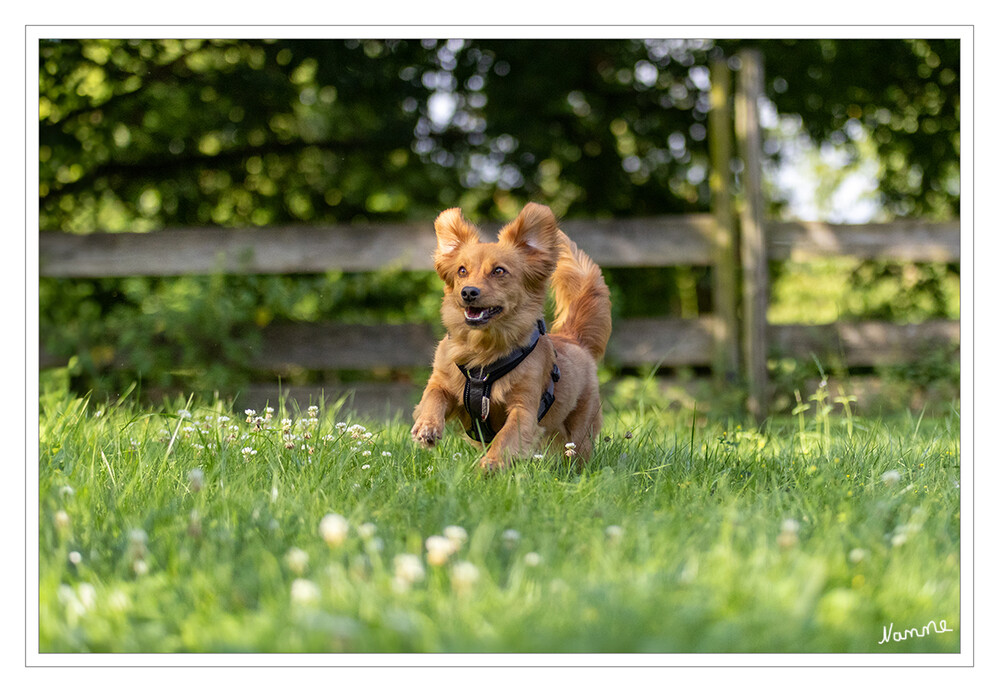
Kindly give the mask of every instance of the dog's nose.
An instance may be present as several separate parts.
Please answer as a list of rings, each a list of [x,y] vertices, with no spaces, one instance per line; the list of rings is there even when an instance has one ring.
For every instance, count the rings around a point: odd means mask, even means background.
[[[466,287],[461,290],[461,296],[463,300],[467,303],[472,303],[476,301],[479,297],[481,292],[477,287]]]

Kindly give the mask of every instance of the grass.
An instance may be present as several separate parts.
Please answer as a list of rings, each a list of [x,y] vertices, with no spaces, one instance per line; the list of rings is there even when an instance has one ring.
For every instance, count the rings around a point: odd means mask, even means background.
[[[763,428],[647,406],[607,415],[603,439],[585,472],[573,473],[561,449],[492,478],[476,473],[474,450],[452,432],[432,453],[412,448],[405,421],[362,428],[335,410],[293,411],[236,415],[219,402],[180,401],[154,409],[130,402],[104,406],[48,388],[41,399],[39,478],[39,649],[49,652],[959,652],[959,415],[868,420],[816,396],[789,418],[769,421]],[[950,632],[880,644],[884,627],[919,628],[945,619]]]

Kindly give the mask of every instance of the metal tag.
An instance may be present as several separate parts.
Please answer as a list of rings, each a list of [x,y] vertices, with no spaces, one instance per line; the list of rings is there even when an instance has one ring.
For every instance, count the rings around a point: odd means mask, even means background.
[[[486,420],[488,416],[490,408],[490,401],[488,397],[484,396],[481,401],[481,419]]]

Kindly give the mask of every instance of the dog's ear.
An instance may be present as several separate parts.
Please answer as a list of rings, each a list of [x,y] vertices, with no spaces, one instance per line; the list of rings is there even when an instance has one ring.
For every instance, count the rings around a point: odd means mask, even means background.
[[[528,203],[515,220],[502,229],[499,235],[500,243],[517,247],[527,252],[529,260],[535,265],[535,269],[547,277],[555,269],[561,249],[562,242],[557,220],[550,208],[540,204]]]
[[[478,243],[480,239],[474,226],[465,220],[459,207],[442,211],[435,221],[435,228],[438,244],[436,253],[440,258],[451,254],[463,245],[469,243]]]
[[[450,274],[449,261],[460,248],[467,244],[479,243],[480,239],[476,228],[465,220],[459,207],[442,211],[435,221],[435,229],[437,240],[437,246],[434,256],[435,268],[440,276],[447,282]]]

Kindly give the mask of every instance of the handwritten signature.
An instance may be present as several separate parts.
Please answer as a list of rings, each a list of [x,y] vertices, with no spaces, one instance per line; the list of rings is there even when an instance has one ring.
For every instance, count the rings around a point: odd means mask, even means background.
[[[928,635],[931,631],[934,633],[952,632],[954,630],[947,627],[946,620],[940,620],[939,623],[931,620],[921,628],[911,628],[900,631],[894,631],[894,622],[890,623],[888,627],[883,627],[883,637],[879,644],[883,644],[890,641],[903,641],[912,637],[923,637]]]

